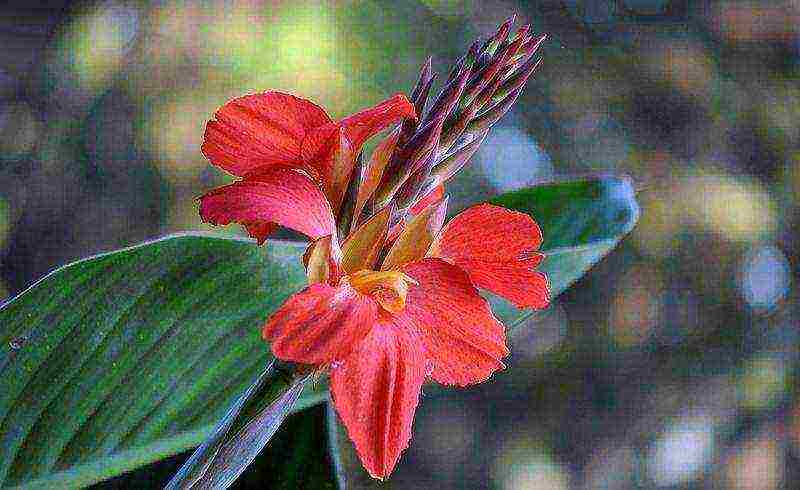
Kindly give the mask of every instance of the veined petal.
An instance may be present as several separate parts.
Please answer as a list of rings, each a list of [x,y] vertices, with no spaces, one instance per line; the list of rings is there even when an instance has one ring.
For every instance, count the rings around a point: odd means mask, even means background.
[[[423,258],[442,227],[445,219],[448,199],[445,198],[428,206],[425,210],[414,216],[404,226],[389,250],[381,266],[381,270],[388,270],[400,267],[404,264]]]
[[[341,365],[333,367],[331,375],[331,385],[334,405],[358,453],[363,465],[374,478],[384,479],[392,472],[402,451],[409,445],[414,414],[418,403],[421,387],[425,377],[425,361],[422,348],[409,331],[396,328],[387,317],[373,326],[369,334]]]
[[[385,242],[388,224],[392,210],[390,206],[381,210],[354,230],[342,245],[343,255],[342,268],[345,272],[350,273],[365,269],[372,269]]]
[[[345,281],[337,287],[319,283],[311,285],[288,299],[269,319],[263,328],[262,335],[264,339],[270,342],[273,354],[280,359],[310,364],[329,363],[344,359],[368,333],[376,320],[377,306],[372,299],[359,293]]]
[[[207,124],[202,147],[203,154],[215,165],[237,176],[243,176],[259,168],[270,165],[299,163],[302,141],[308,131],[332,121],[322,108],[311,102],[288,94],[277,92],[266,92],[261,94],[249,95],[231,100],[217,111],[214,119]]]
[[[304,139],[301,150],[301,158],[305,166],[312,169],[318,175],[334,210],[337,210],[355,166],[356,154],[352,145],[345,135],[345,130],[337,123],[333,122],[314,129]]]
[[[544,259],[544,255],[536,251],[542,243],[542,234],[537,224],[529,215],[490,204],[482,204],[465,210],[446,224],[431,248],[429,255],[447,259],[465,270],[476,285],[504,297],[519,307],[531,307],[539,309],[546,307],[550,300],[549,282],[544,274],[533,269]]]
[[[305,260],[307,276],[309,284],[319,283],[338,284],[340,273],[341,251],[336,240],[332,235],[328,235],[319,239],[309,246],[307,260]]]
[[[418,282],[418,286],[409,288],[404,309],[394,315],[394,321],[400,327],[419,332],[427,357],[433,364],[431,377],[442,384],[463,386],[484,381],[494,372],[505,367],[501,360],[510,353],[505,344],[505,328],[494,316],[486,300],[480,296],[465,272],[458,267],[436,258],[427,258],[404,266],[401,270]]]
[[[358,190],[356,202],[354,209],[354,220],[351,228],[354,229],[363,211],[365,205],[376,189],[382,177],[390,158],[396,147],[400,133],[400,128],[397,128],[378,144],[374,151],[361,179],[361,184]]]
[[[401,93],[375,106],[347,117],[338,122],[332,122],[316,128],[308,133],[302,143],[301,152],[302,161],[316,169],[323,178],[324,185],[334,209],[338,209],[345,190],[352,176],[357,156],[366,140],[392,124],[404,118],[415,118],[415,110],[413,104]]]
[[[303,173],[283,166],[273,166],[253,174],[241,181],[212,190],[201,197],[200,214],[204,221],[217,225],[226,225],[232,222],[237,222],[250,226],[254,223],[274,223],[297,231],[314,240],[337,233],[330,205],[319,186]]]
[[[357,152],[366,140],[391,125],[405,118],[416,119],[415,107],[404,94],[397,94],[392,97],[374,106],[342,119],[340,123],[345,129],[347,135]]]

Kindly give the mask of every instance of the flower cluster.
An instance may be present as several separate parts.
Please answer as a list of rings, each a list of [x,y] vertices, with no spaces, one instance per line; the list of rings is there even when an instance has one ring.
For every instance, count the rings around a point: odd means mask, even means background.
[[[464,386],[481,382],[503,367],[502,359],[508,355],[503,327],[477,289],[484,288],[524,308],[544,308],[550,300],[547,276],[535,270],[544,257],[537,251],[543,239],[540,229],[530,216],[486,203],[469,208],[445,223],[447,201],[443,184],[469,160],[492,125],[510,108],[539,62],[533,55],[545,37],[532,37],[525,26],[509,37],[511,18],[488,39],[476,42],[454,68],[438,97],[426,112],[427,98],[434,77],[427,62],[410,99],[401,94],[336,122],[316,103],[287,94],[272,91],[228,101],[207,125],[202,151],[212,163],[240,179],[201,196],[200,215],[213,224],[240,223],[261,245],[278,225],[307,235],[311,242],[304,257],[309,286],[289,298],[268,320],[262,331],[277,358],[330,369],[332,400],[367,471],[376,479],[388,476],[410,441],[413,418],[423,384],[428,378],[445,385]],[[360,158],[365,140],[392,126],[396,128],[380,143],[366,163]]]

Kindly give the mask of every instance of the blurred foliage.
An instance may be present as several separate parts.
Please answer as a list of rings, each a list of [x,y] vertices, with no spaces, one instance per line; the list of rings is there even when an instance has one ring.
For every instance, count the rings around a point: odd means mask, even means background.
[[[800,5],[796,1],[668,0],[457,0],[296,2],[259,0],[150,3],[116,0],[16,11],[9,5],[0,24],[0,39],[9,46],[0,59],[0,290],[13,294],[56,266],[73,259],[173,231],[206,228],[197,218],[195,195],[227,181],[198,152],[205,120],[229,97],[273,87],[306,95],[340,115],[411,87],[419,66],[430,54],[441,77],[472,37],[489,31],[512,12],[551,38],[544,49],[545,62],[514,109],[488,139],[470,166],[450,187],[456,209],[503,191],[565,175],[617,171],[632,175],[642,204],[642,221],[622,247],[564,297],[559,310],[536,321],[530,348],[514,351],[510,369],[489,385],[428,399],[418,414],[414,443],[387,487],[492,488],[789,488],[800,476],[800,404],[797,387],[800,346],[797,303],[800,175]],[[453,427],[456,434],[441,443],[424,432],[439,426]]]

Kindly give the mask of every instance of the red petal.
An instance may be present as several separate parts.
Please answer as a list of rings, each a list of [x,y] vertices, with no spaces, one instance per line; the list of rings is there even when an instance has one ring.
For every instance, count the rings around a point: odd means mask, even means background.
[[[505,345],[504,326],[494,317],[486,300],[480,296],[465,272],[461,269],[440,259],[428,258],[406,265],[402,270],[420,284],[416,287],[412,286],[407,293],[405,310],[395,315],[395,323],[404,328],[419,331],[429,360],[433,362],[432,378],[440,383],[464,386],[485,380],[494,372],[505,367],[501,361],[509,352]]]
[[[202,151],[212,163],[237,176],[243,176],[260,167],[279,163],[288,164],[299,162],[302,142],[307,132],[332,121],[322,108],[307,100],[279,92],[267,92],[262,94],[244,96],[230,101],[216,112],[215,119],[207,124]]]
[[[351,180],[357,156],[364,142],[370,137],[403,118],[414,118],[415,110],[413,104],[401,93],[373,107],[352,115],[337,122],[333,122],[318,127],[308,133],[302,143],[301,152],[301,160],[320,174],[334,209],[338,209],[341,199]]]
[[[270,341],[273,354],[280,359],[310,364],[328,363],[344,359],[369,331],[376,318],[377,306],[373,300],[359,293],[347,283],[335,288],[327,284],[318,283],[310,286],[289,298],[269,319],[263,329],[262,334],[264,339]]]
[[[329,204],[320,188],[306,175],[283,166],[277,166],[268,168],[250,176],[241,181],[215,189],[201,197],[200,214],[204,221],[217,225],[225,225],[235,221],[250,226],[254,223],[274,223],[300,232],[315,240],[324,236],[336,234],[336,228]]]
[[[242,222],[243,225],[251,237],[257,240],[257,244],[261,245],[265,242],[269,235],[271,235],[277,227],[277,224],[266,222]]]
[[[334,209],[338,211],[345,193],[352,178],[356,163],[357,156],[352,145],[341,127],[332,134],[331,142],[326,151],[318,155],[315,160],[307,161],[307,165],[311,166],[320,174],[330,201]]]
[[[346,129],[346,134],[357,152],[367,139],[396,122],[405,118],[416,119],[415,106],[401,93],[396,95],[374,106],[342,119],[339,123]]]
[[[506,298],[519,307],[545,308],[550,300],[549,284],[545,275],[533,270],[545,257],[536,251],[542,243],[542,234],[536,222],[527,214],[488,204],[482,204],[463,211],[446,225],[432,247],[430,255],[446,258],[464,269],[476,285]]]
[[[409,332],[400,329],[385,320],[375,324],[369,334],[341,365],[333,368],[331,378],[333,401],[366,470],[375,478],[384,479],[392,472],[402,452],[409,444],[413,419],[425,373],[425,362],[423,352],[418,343]]]

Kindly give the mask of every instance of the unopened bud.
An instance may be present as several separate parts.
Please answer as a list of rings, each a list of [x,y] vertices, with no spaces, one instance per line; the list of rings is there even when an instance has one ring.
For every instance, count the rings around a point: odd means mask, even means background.
[[[479,148],[489,131],[488,129],[474,137],[470,142],[451,152],[442,159],[432,170],[429,181],[436,184],[444,183],[461,170]],[[429,188],[434,184],[428,184]]]
[[[512,107],[521,93],[523,87],[520,87],[507,95],[505,99],[496,104],[473,119],[467,126],[465,130],[465,134],[474,134],[490,128]]]
[[[491,99],[491,103],[497,103],[505,99],[510,93],[523,87],[529,78],[542,63],[542,58],[531,58],[515,73],[507,79],[497,88]]]

